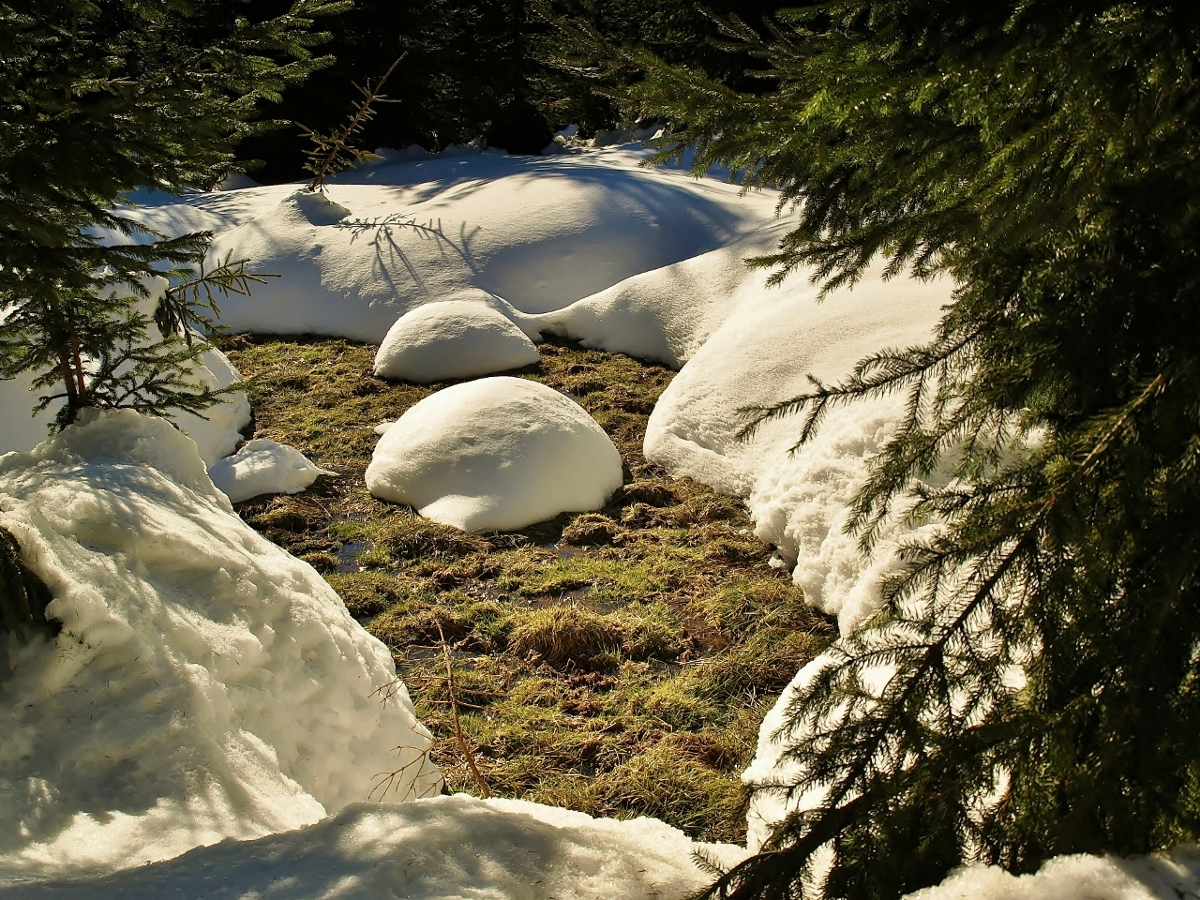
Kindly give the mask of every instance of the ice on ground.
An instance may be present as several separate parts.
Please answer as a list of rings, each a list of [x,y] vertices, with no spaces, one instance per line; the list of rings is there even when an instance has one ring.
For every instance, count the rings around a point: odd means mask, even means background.
[[[530,365],[540,360],[540,354],[525,332],[500,311],[468,294],[421,306],[401,316],[387,333],[375,358],[374,372],[378,377],[423,383],[491,374]]]
[[[387,650],[352,619],[335,593],[317,573],[244,525],[209,478],[193,442],[161,420],[123,411],[95,415],[26,453],[0,457],[0,523],[17,537],[24,557],[54,595],[47,614],[63,624],[58,638],[21,644],[8,635],[0,646],[0,809],[0,884],[74,873],[92,875],[166,858],[228,837],[249,838],[308,824],[386,787],[392,799],[437,793],[441,778],[426,755],[430,735],[417,720]]]
[[[307,488],[322,474],[330,475],[334,473],[316,466],[296,448],[267,439],[254,439],[242,446],[236,453],[209,466],[209,474],[215,486],[229,497],[231,502],[236,503],[265,494],[295,494]]]
[[[499,375],[452,386],[421,400],[382,434],[366,473],[367,488],[377,498],[411,505],[427,518],[468,531],[514,530],[568,511],[598,510],[622,482],[622,463],[618,451],[599,425],[573,400],[541,383]]]
[[[515,800],[482,800],[459,794],[399,805],[355,805],[315,826],[250,842],[228,842],[194,851],[181,858],[84,884],[59,882],[9,889],[8,900],[54,897],[63,900],[120,896],[129,900],[172,897],[216,900],[255,897],[264,900],[374,900],[381,897],[403,897],[412,900],[550,900],[613,900],[617,898],[683,900],[708,884],[710,878],[693,863],[692,852],[702,850],[729,866],[741,860],[746,852],[737,846],[696,844],[679,831],[653,819],[595,819],[581,813]]]

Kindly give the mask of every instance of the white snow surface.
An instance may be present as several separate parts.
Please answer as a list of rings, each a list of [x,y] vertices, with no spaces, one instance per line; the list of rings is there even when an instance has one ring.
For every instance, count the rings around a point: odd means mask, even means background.
[[[441,777],[426,755],[430,735],[417,719],[387,650],[354,621],[332,589],[314,570],[260,536],[233,514],[228,499],[214,488],[193,442],[165,422],[124,411],[95,415],[26,453],[0,457],[0,523],[18,538],[25,560],[45,581],[54,598],[46,612],[64,626],[55,641],[6,639],[0,650],[0,734],[0,883],[76,873],[96,874],[169,857],[229,837],[245,839],[308,824],[370,795],[383,773],[398,772],[388,792],[399,799],[438,792]]]
[[[237,503],[260,495],[278,493],[295,494],[309,487],[320,474],[334,474],[315,465],[296,448],[267,439],[254,439],[243,445],[236,453],[209,466],[209,474],[215,486],[229,497],[231,502]]]
[[[427,518],[468,531],[512,530],[553,517],[561,512],[599,509],[622,482],[622,463],[618,451],[598,424],[572,399],[540,383],[507,376],[495,376],[448,387],[418,402],[382,433],[366,473],[367,488],[377,498],[411,505]]]
[[[490,295],[476,289],[468,289],[451,299],[420,306],[402,315],[387,333],[376,356],[373,373],[378,377],[423,383],[491,374],[529,365],[540,361],[540,354],[526,333],[507,316],[489,304]]]
[[[530,157],[483,154],[412,159],[401,156],[333,178],[323,198],[286,185],[213,193],[179,203],[163,201],[136,214],[148,225],[165,234],[202,222],[216,233],[209,258],[250,259],[255,270],[285,275],[255,287],[251,296],[222,300],[222,323],[236,331],[331,334],[378,343],[401,314],[472,286],[499,295],[525,314],[553,310],[612,286],[629,277],[715,250],[755,233],[774,218],[772,196],[738,197],[738,188],[713,181],[695,182],[682,173],[639,169],[635,164],[649,154],[639,151],[607,150],[574,156]]]
[[[153,900],[168,897],[214,900],[350,900],[401,897],[411,900],[569,900],[681,900],[705,886],[710,879],[692,861],[692,853],[699,849],[731,866],[746,856],[745,849],[733,845],[696,844],[679,831],[649,817],[629,820],[594,819],[582,813],[515,800],[482,800],[458,794],[398,805],[354,804],[336,816],[301,830],[245,842],[226,842],[194,851],[177,859],[85,883],[59,881],[10,889],[4,894],[8,900],[54,897],[66,900],[100,897]]]

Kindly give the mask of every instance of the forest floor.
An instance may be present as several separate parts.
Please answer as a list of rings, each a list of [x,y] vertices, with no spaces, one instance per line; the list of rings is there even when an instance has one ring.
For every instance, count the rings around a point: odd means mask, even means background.
[[[647,462],[641,450],[648,415],[675,373],[662,366],[554,340],[540,345],[542,363],[514,373],[546,384],[574,397],[610,435],[624,459],[625,484],[599,513],[567,514],[514,533],[473,535],[423,519],[407,507],[376,501],[362,480],[378,437],[372,429],[447,384],[390,383],[371,375],[376,347],[339,340],[240,336],[222,340],[222,347],[244,375],[255,416],[254,435],[293,444],[324,468],[336,471],[299,495],[256,498],[236,507],[245,521],[322,572],[358,620],[389,647],[421,719],[434,734],[433,756],[452,790],[526,799],[608,816],[652,815],[707,841],[744,841],[747,792],[738,777],[755,751],[760,721],[792,676],[835,637],[833,622],[809,608],[786,574],[768,566],[769,550],[755,538],[743,504]],[[382,775],[373,799],[389,799]]]

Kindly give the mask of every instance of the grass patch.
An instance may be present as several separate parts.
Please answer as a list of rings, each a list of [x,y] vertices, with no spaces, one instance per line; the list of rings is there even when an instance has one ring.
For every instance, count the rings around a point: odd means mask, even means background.
[[[257,435],[296,445],[322,467],[338,472],[293,497],[263,497],[238,505],[247,522],[321,570],[355,616],[390,648],[422,719],[435,734],[434,756],[453,790],[477,791],[453,732],[442,639],[449,650],[462,727],[492,793],[563,805],[596,815],[654,815],[706,840],[743,840],[746,797],[738,776],[752,757],[762,716],[795,672],[833,639],[831,620],[808,608],[787,578],[767,565],[770,551],[756,540],[742,504],[687,479],[673,480],[640,452],[647,416],[673,374],[668,368],[555,341],[541,345],[542,363],[517,373],[570,394],[601,423],[622,454],[626,485],[598,512],[566,515],[510,534],[471,535],[421,519],[410,509],[373,500],[362,483],[380,421],[391,420],[443,385],[390,384],[371,375],[375,347],[336,340],[238,336],[222,345],[247,379]]]

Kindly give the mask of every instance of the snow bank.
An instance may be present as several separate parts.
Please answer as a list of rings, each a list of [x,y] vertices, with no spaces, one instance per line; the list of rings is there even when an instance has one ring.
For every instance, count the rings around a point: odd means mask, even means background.
[[[614,150],[573,157],[443,156],[416,161],[402,158],[342,174],[327,187],[328,202],[346,213],[313,208],[312,194],[261,187],[208,196],[203,211],[240,224],[218,230],[209,258],[250,259],[253,269],[285,276],[255,287],[251,296],[222,300],[222,323],[236,331],[329,334],[378,343],[401,314],[471,286],[494,293],[528,314],[557,309],[635,275],[715,250],[756,231],[773,220],[772,197],[738,198],[738,188],[710,181],[697,183],[681,173],[643,170],[634,165],[648,154]],[[171,222],[164,209],[162,224],[153,209],[143,213],[148,224],[170,231]]]
[[[229,497],[231,502],[237,503],[259,495],[280,493],[289,494],[298,493],[312,484],[318,476],[334,474],[315,465],[296,448],[266,439],[256,439],[248,442],[234,454],[210,466],[209,474],[215,486]]]
[[[812,443],[791,454],[800,425],[798,417],[765,424],[747,441],[736,436],[753,415],[747,408],[768,405],[810,390],[809,373],[830,383],[846,376],[861,357],[883,348],[912,345],[928,338],[951,291],[946,282],[921,283],[910,279],[884,280],[876,270],[851,290],[839,290],[819,302],[817,289],[798,277],[773,291],[752,284],[737,296],[736,314],[729,315],[685,365],[660,398],[648,424],[644,447],[648,459],[746,500],[760,539],[779,548],[780,562],[795,568],[793,576],[811,603],[837,616],[846,632],[878,605],[878,575],[893,564],[891,551],[900,535],[899,525],[882,535],[875,564],[866,567],[854,539],[843,534],[847,505],[866,475],[866,461],[889,435],[901,409],[899,397],[859,403],[831,411]],[[746,277],[761,280],[761,272]]]
[[[561,512],[599,509],[622,482],[622,462],[614,445],[597,423],[574,401],[543,384],[503,375],[451,386],[420,401],[383,433],[366,473],[367,488],[377,498],[412,505],[425,517],[469,531],[511,530],[554,517]]]
[[[52,403],[49,408],[33,417],[32,412],[41,395],[54,392],[46,389],[33,391],[31,377],[23,375],[13,379],[0,379],[0,419],[5,425],[0,431],[0,454],[12,451],[29,451],[46,439],[60,404]],[[233,391],[201,415],[177,411],[172,418],[175,424],[196,442],[201,458],[209,466],[233,452],[241,439],[240,430],[252,420],[249,403],[245,392]],[[214,347],[207,347],[191,367],[191,380],[201,389],[222,389],[241,381],[240,374],[227,357]],[[167,286],[165,279],[155,278],[146,281],[152,295],[136,304],[138,309],[150,316]],[[152,335],[157,339],[160,335],[152,324]]]
[[[0,523],[18,537],[26,560],[48,584],[54,598],[47,612],[64,626],[57,640],[0,644],[0,871],[0,883],[73,872],[94,874],[167,858],[226,837],[251,838],[315,821],[369,795],[383,773],[397,772],[388,795],[401,798],[436,793],[441,778],[424,753],[430,738],[415,716],[386,649],[360,628],[319,574],[242,524],[208,477],[194,443],[164,422],[123,411],[96,416],[25,453],[0,457]]]
[[[490,374],[533,364],[541,360],[538,351],[526,333],[504,314],[475,298],[463,299],[461,293],[455,299],[427,304],[402,315],[388,332],[375,358],[374,372],[378,377],[422,383]]]
[[[1200,897],[1200,850],[1185,845],[1166,855],[1120,859],[1110,856],[1075,855],[1050,859],[1036,874],[1015,876],[998,867],[966,866],[938,885],[906,896],[907,900],[1172,900]],[[755,757],[741,778],[753,786],[778,785],[753,791],[747,817],[747,851],[758,853],[772,830],[790,811],[815,809],[824,799],[824,790],[817,788],[787,796],[786,787],[800,778],[803,769],[785,757],[786,748],[800,736],[786,727],[787,708],[831,661],[825,654],[802,667],[762,722]],[[881,694],[894,673],[893,667],[878,666],[864,672],[864,687],[874,696]],[[817,878],[832,862],[832,854],[823,848],[816,859]]]
[[[298,831],[241,843],[228,842],[195,851],[178,859],[81,885],[62,882],[12,889],[5,895],[12,900],[53,897],[65,900],[119,896],[129,900],[174,897],[213,900],[255,897],[276,900],[342,900],[402,897],[412,900],[550,900],[612,900],[616,898],[674,900],[691,895],[711,880],[693,864],[691,852],[702,849],[730,866],[745,856],[745,850],[728,845],[697,845],[677,830],[646,817],[623,821],[592,818],[580,813],[514,800],[481,800],[458,794],[396,806],[356,805],[317,825]]]
[[[1200,895],[1200,852],[1190,846],[1158,857],[1137,857],[1126,859],[1080,855],[1058,857],[1047,861],[1036,874],[1015,876],[997,867],[970,866],[952,875],[939,885],[908,895],[908,900],[1189,900]]]

